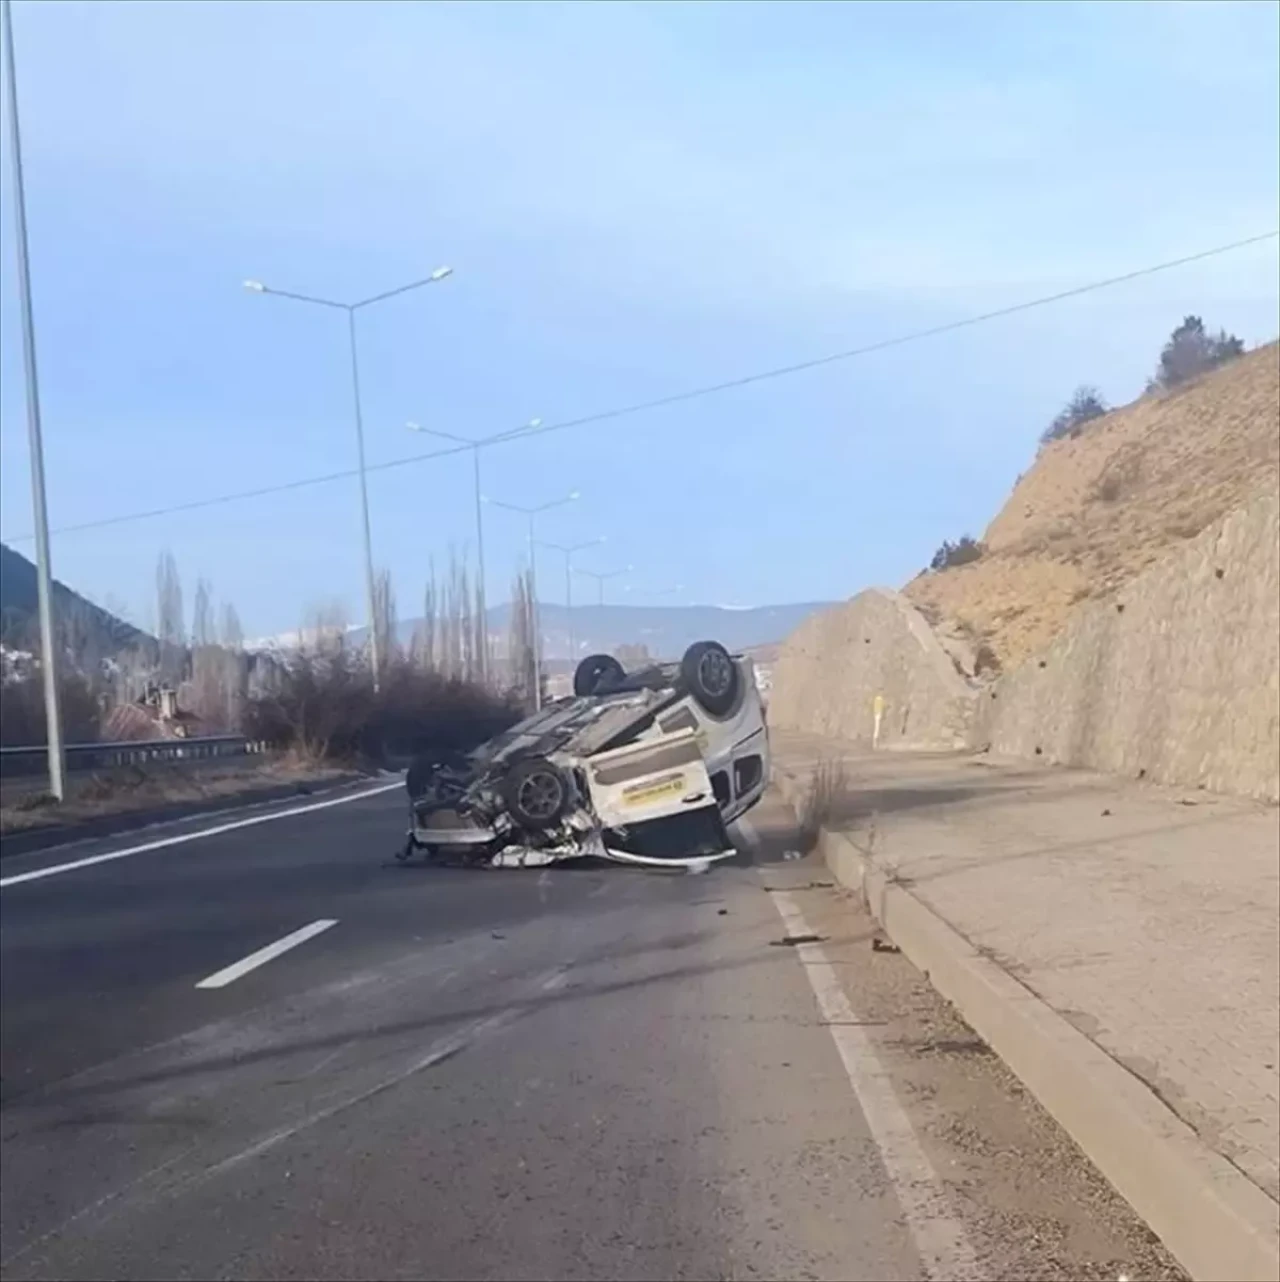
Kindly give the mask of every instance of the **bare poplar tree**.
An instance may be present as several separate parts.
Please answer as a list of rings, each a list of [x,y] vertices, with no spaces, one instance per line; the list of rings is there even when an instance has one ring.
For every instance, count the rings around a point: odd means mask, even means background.
[[[422,616],[415,633],[416,662],[424,670],[434,670],[438,664],[437,643],[437,619],[439,608],[439,595],[434,557],[428,560],[428,577],[424,588]]]
[[[110,697],[113,705],[132,703],[142,698],[146,692],[148,685],[154,681],[156,672],[156,655],[150,647],[139,645],[123,651],[114,656],[110,671],[111,683]]]
[[[185,662],[185,648],[183,595],[179,573],[174,558],[168,550],[159,557],[156,574],[157,602],[157,633],[160,646],[160,676],[162,680],[175,685],[181,679]]]
[[[492,656],[487,619],[484,610],[484,601],[478,574],[474,590],[474,644],[478,668],[476,675],[478,679],[488,682],[491,678]]]
[[[481,672],[480,649],[483,639],[477,611],[478,590],[474,584],[466,555],[451,547],[443,583],[438,579],[434,559],[429,562],[428,578],[424,589],[422,615],[415,629],[412,649],[414,664],[425,670],[435,670],[448,677],[468,681],[475,681]]]
[[[383,569],[378,572],[374,586],[374,616],[372,623],[377,639],[379,652],[384,663],[391,664],[397,655],[397,614],[394,590],[389,570]]]
[[[468,562],[464,552],[458,574],[457,621],[459,656],[459,675],[468,682],[474,681],[478,674],[478,659],[475,646],[475,629],[472,592]]]
[[[305,612],[303,625],[299,631],[299,645],[302,650],[318,653],[335,653],[343,649],[347,628],[347,615],[341,601],[314,603]]]
[[[454,577],[457,572],[457,561],[450,546],[449,553],[449,565],[445,572],[445,581],[440,596],[440,672],[447,677],[453,677],[457,658],[454,648],[453,621],[453,609]]]
[[[451,547],[444,592],[443,609],[440,624],[442,657],[441,670],[445,676],[456,679],[464,676],[464,655],[463,614],[465,595],[465,572],[459,560],[456,548]]]
[[[530,571],[525,570],[518,575],[513,584],[511,596],[510,631],[508,654],[512,686],[520,692],[525,701],[531,704],[534,698],[536,675],[536,664],[533,640],[533,597]]]
[[[197,580],[193,609],[191,636],[191,644],[196,648],[211,646],[217,643],[214,622],[214,611],[211,592],[211,584],[202,577]]]
[[[238,652],[244,649],[244,632],[235,606],[229,602],[223,605],[220,635],[220,644],[229,651]]]

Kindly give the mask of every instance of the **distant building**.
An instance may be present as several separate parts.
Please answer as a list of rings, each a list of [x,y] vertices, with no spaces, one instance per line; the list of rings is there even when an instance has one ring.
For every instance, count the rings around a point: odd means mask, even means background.
[[[120,742],[197,737],[211,733],[198,716],[179,707],[177,693],[173,688],[150,685],[142,698],[134,702],[116,706],[109,714],[103,727],[103,739],[107,742]]]

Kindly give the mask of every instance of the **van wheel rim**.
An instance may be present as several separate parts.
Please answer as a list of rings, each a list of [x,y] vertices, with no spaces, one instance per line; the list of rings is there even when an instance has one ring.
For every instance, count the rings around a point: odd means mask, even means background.
[[[713,697],[724,695],[731,687],[733,676],[732,662],[723,654],[713,650],[702,656],[699,665],[699,679],[705,691]]]
[[[521,810],[529,817],[540,820],[553,818],[561,803],[562,793],[560,782],[555,776],[547,773],[538,773],[530,776],[521,783],[518,795]]]

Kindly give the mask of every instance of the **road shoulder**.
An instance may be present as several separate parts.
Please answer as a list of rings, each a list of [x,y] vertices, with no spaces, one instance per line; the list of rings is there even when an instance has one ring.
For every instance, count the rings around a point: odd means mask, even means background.
[[[947,1210],[967,1236],[979,1278],[1024,1278],[1036,1282],[1115,1282],[1116,1278],[1173,1280],[1187,1277],[1176,1261],[1026,1087],[903,950],[894,945],[861,896],[838,882],[818,851],[796,861],[782,856],[797,838],[793,812],[774,794],[751,817],[759,837],[758,868],[767,894],[783,893],[797,904],[844,989],[849,1007],[874,1052],[946,1197]]]
[[[1222,1128],[1200,1131],[1182,1117],[1196,1101],[1178,1097],[1178,1112],[1156,1085],[1179,1064],[1155,1065],[1122,1048],[1196,1041],[1212,1031],[1211,1010],[1192,1027],[1173,996],[1176,987],[1189,1008],[1213,974],[1224,980],[1234,952],[1275,950],[1275,918],[1260,904],[1256,940],[1219,937],[1213,966],[1190,970],[1177,954],[1180,913],[1239,924],[1241,915],[1216,912],[1232,903],[1231,865],[1222,850],[1252,860],[1246,838],[1265,839],[1267,819],[1257,808],[1207,797],[1190,808],[1162,794],[1072,772],[974,763],[912,754],[879,754],[874,761],[850,748],[844,757],[853,803],[821,833],[820,853],[835,879],[854,893],[892,940],[1002,1058],[1190,1271],[1202,1278],[1269,1279],[1280,1275],[1280,1238],[1275,1200],[1204,1137],[1222,1138]],[[816,761],[841,750],[829,743],[783,743],[780,782],[791,801],[801,803]],[[1226,986],[1242,1003],[1257,998],[1258,1073],[1275,1072],[1275,1057],[1265,1064],[1268,1014],[1258,967]],[[1224,1039],[1220,1057],[1203,1071],[1238,1078],[1246,1091],[1249,1057]],[[1267,1143],[1255,1111],[1260,1171],[1267,1172]],[[1133,1012],[1128,1027],[1111,1015],[1127,1001]],[[1256,882],[1250,866],[1237,872],[1241,891]],[[1273,891],[1260,858],[1263,896]],[[1274,1085],[1268,1102],[1264,1089],[1257,1106],[1274,1108]],[[1239,1021],[1238,1001],[1220,1009]],[[1226,847],[1216,825],[1235,834]]]

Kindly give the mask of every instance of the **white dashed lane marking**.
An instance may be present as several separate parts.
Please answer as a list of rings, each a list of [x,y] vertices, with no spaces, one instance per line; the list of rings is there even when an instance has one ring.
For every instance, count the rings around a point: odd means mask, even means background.
[[[195,987],[199,989],[216,989],[224,987],[261,966],[320,934],[338,923],[336,919],[320,919],[295,931],[199,981]]]

